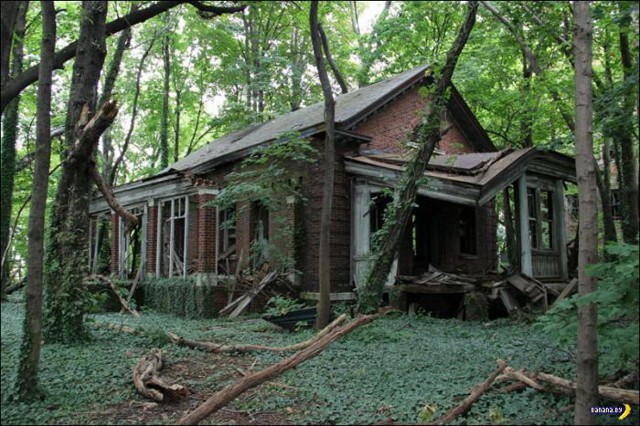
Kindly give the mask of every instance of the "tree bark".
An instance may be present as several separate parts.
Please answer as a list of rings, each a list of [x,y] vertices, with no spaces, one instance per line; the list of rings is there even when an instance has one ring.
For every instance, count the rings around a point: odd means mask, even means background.
[[[296,351],[304,349],[308,347],[326,335],[334,330],[342,323],[346,320],[346,315],[342,314],[335,320],[315,335],[310,339],[306,341],[291,345],[282,347],[272,347],[261,345],[234,345],[218,344],[209,342],[189,340],[178,336],[172,333],[166,333],[175,344],[204,350],[208,352],[217,353],[232,353],[256,351],[266,351],[279,352]]]
[[[374,238],[373,250],[369,263],[369,268],[362,290],[359,295],[359,312],[371,312],[379,307],[385,281],[389,273],[391,265],[401,237],[410,218],[417,191],[417,183],[423,176],[436,144],[440,138],[440,121],[447,104],[448,98],[446,91],[449,86],[455,66],[473,27],[478,6],[478,2],[472,1],[469,4],[469,11],[453,45],[447,54],[446,62],[440,73],[440,77],[432,88],[424,119],[415,132],[418,148],[413,158],[407,165],[402,179],[399,185],[395,188],[392,202],[387,207],[384,218],[385,224]]]
[[[169,43],[169,38],[167,34],[169,29],[165,28],[166,33],[163,37],[162,42],[163,65],[164,73],[164,85],[162,111],[160,127],[160,167],[163,169],[167,167],[169,163],[168,127],[169,117],[169,102],[170,80],[170,66]],[[165,25],[169,26],[170,19],[170,15],[166,14]]]
[[[201,12],[201,17],[204,14],[209,17],[235,13],[243,10],[247,7],[243,5],[234,7],[221,7],[205,5],[198,1],[160,1],[144,9],[134,12],[110,22],[106,28],[106,35],[110,36],[132,26],[152,18],[172,8],[184,3],[190,4]],[[0,97],[0,108],[3,112],[8,103],[27,87],[38,80],[38,65],[35,65],[9,81],[3,86]],[[79,40],[71,43],[56,53],[54,57],[54,69],[61,69],[64,63],[77,55]]]
[[[621,168],[619,172],[623,177],[621,189],[621,201],[623,217],[622,224],[623,240],[629,244],[637,244],[639,231],[638,188],[638,177],[637,168],[638,158],[634,149],[633,136],[632,132],[634,127],[632,121],[638,119],[634,117],[634,109],[637,98],[637,67],[635,72],[627,33],[623,31],[619,35],[619,40],[625,90],[624,94],[617,135],[619,142],[621,157]],[[630,84],[635,79],[636,84]]]
[[[303,362],[316,356],[332,343],[360,326],[369,323],[378,318],[382,314],[378,314],[361,316],[354,321],[344,327],[333,331],[302,351],[296,353],[282,361],[256,373],[248,375],[234,383],[226,387],[212,396],[200,406],[180,419],[176,424],[183,425],[197,424],[202,420],[218,410],[247,390],[257,386],[286,371],[295,367]]]
[[[29,216],[28,241],[26,307],[23,337],[16,389],[18,397],[23,400],[35,399],[39,393],[38,380],[42,327],[42,307],[45,219],[51,146],[51,88],[56,35],[56,26],[54,5],[52,1],[41,1],[43,31],[41,45],[41,56],[38,91],[37,96],[36,153],[31,206]]]
[[[576,168],[579,198],[579,236],[580,242],[578,266],[579,284],[579,294],[583,296],[593,292],[596,286],[595,278],[586,274],[585,268],[589,265],[597,262],[597,217],[595,169],[593,158],[592,120],[593,116],[592,71],[592,25],[589,1],[573,3],[574,21],[574,42],[576,105]],[[598,403],[597,309],[595,303],[578,307],[577,356],[577,383],[575,413],[574,419],[576,424],[595,424],[595,417],[589,409]]]
[[[118,158],[114,162],[109,175],[108,182],[111,187],[115,184],[119,166],[123,161],[127,151],[135,126],[135,121],[137,117],[139,96],[140,92],[140,86],[141,76],[145,61],[151,50],[155,42],[155,36],[151,41],[148,47],[143,54],[139,63],[136,78],[136,84],[132,107],[131,118],[128,130]]]
[[[1,175],[0,183],[1,187],[0,220],[0,253],[4,253],[9,246],[10,225],[13,202],[14,179],[17,172],[16,161],[16,145],[19,123],[19,108],[20,100],[17,96],[9,105],[2,119]],[[13,42],[12,51],[13,58],[12,63],[11,75],[17,75],[22,71],[23,65],[25,26],[28,1],[5,3],[20,3],[15,22],[15,42]],[[0,266],[0,298],[4,299],[4,292],[9,280],[9,272],[4,260]],[[3,26],[5,18],[3,9]],[[8,7],[3,2],[2,7]]]
[[[159,371],[163,368],[164,360],[163,352],[159,349],[155,349],[150,353],[142,357],[136,366],[133,373],[133,380],[137,391],[142,395],[159,402],[169,399],[175,400],[183,397],[187,395],[187,390],[184,386],[176,384],[170,384],[161,379]]]
[[[9,76],[9,69],[11,48],[13,40],[14,32],[22,1],[4,1],[1,6],[0,27],[0,87],[4,88],[6,82]]]
[[[323,192],[322,201],[319,249],[319,292],[317,328],[322,329],[328,324],[330,311],[331,265],[331,222],[333,191],[335,175],[335,103],[323,56],[320,29],[318,21],[318,1],[312,1],[310,9],[310,31],[315,61],[322,87],[324,100],[324,118],[325,124]]]
[[[440,418],[429,424],[433,425],[447,424],[460,415],[468,411],[473,403],[492,386],[493,383],[507,366],[506,362],[500,359],[498,361],[498,367],[485,381],[472,391],[470,395],[458,406],[453,408]]]
[[[87,337],[83,322],[85,291],[82,282],[88,274],[87,248],[88,244],[89,208],[92,181],[90,173],[94,167],[93,156],[99,137],[106,127],[88,125],[90,117],[96,110],[98,82],[106,54],[106,27],[107,1],[84,1],[82,5],[82,17],[72,77],[65,128],[65,147],[68,153],[58,185],[54,208],[51,216],[50,235],[50,245],[47,256],[44,338],[50,342],[77,342]]]
[[[341,73],[330,52],[328,40],[322,25],[318,23],[318,30],[322,41],[322,45],[324,54],[341,89],[342,94],[348,93],[348,87]]]

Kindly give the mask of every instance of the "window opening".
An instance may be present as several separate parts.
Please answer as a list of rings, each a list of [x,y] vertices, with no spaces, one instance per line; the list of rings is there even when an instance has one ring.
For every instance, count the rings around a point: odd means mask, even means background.
[[[532,249],[550,250],[555,248],[553,225],[553,219],[554,215],[553,208],[553,192],[541,190],[537,188],[527,188],[528,197],[529,219],[529,235]]]
[[[163,201],[159,210],[159,243],[159,250],[157,270],[158,274],[165,277],[183,276],[186,279],[188,266],[187,260],[188,248],[189,201],[189,197],[185,196],[179,198]]]
[[[465,205],[460,212],[459,227],[459,234],[460,254],[477,255],[476,230],[476,212],[474,208]]]
[[[125,279],[135,278],[139,273],[142,274],[144,259],[143,253],[146,243],[146,238],[145,227],[143,223],[145,215],[143,207],[128,208],[128,212],[137,218],[139,225],[132,229],[128,229],[124,220],[119,216],[119,224],[118,228],[119,232],[118,265],[118,274],[120,278]]]

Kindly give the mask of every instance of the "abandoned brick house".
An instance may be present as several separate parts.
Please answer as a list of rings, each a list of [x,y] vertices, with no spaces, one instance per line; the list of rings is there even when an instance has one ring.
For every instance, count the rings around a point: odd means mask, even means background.
[[[194,277],[198,282],[215,283],[235,265],[241,253],[249,254],[252,240],[277,236],[278,228],[274,216],[284,217],[303,229],[305,245],[301,253],[297,253],[300,290],[312,295],[318,291],[318,245],[322,196],[322,154],[299,180],[300,190],[307,198],[305,204],[291,198],[291,207],[282,212],[269,212],[251,199],[237,204],[235,226],[220,227],[232,212],[220,211],[209,203],[225,185],[225,176],[255,148],[275,141],[281,134],[296,131],[321,150],[324,136],[323,103],[318,103],[222,137],[171,165],[154,176],[114,188],[114,194],[120,203],[141,219],[141,229],[126,233],[119,217],[112,212],[101,196],[92,201],[91,265],[95,268],[98,261],[99,222],[111,222],[111,272],[122,277]],[[418,276],[432,266],[444,271],[481,274],[496,270],[498,265],[496,194],[510,194],[514,207],[515,240],[518,248],[515,269],[541,280],[561,281],[567,278],[566,237],[563,181],[575,181],[574,159],[558,153],[530,149],[498,151],[456,89],[452,87],[452,97],[442,121],[442,137],[426,172],[428,180],[420,186],[412,221],[398,250],[391,275]],[[381,225],[385,197],[382,191],[399,180],[403,164],[403,143],[420,121],[420,114],[427,100],[419,91],[426,81],[424,65],[336,98],[336,163],[331,242],[332,294],[352,293],[359,283],[366,265],[372,235]],[[289,238],[289,249],[296,247]]]

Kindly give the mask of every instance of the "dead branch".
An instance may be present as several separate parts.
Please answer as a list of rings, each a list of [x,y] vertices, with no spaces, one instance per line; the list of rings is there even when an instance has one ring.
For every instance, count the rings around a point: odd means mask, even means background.
[[[576,383],[560,377],[544,373],[536,373],[526,372],[522,370],[518,372],[511,370],[505,372],[505,376],[509,379],[524,383],[538,390],[575,397],[576,389]],[[598,386],[599,397],[618,402],[639,405],[640,403],[639,391],[622,389],[609,386]],[[525,383],[522,379],[524,375],[528,379]]]
[[[346,326],[332,331],[305,349],[296,353],[282,361],[256,373],[248,375],[217,392],[197,408],[180,419],[177,424],[184,425],[197,424],[206,417],[223,407],[228,403],[247,390],[257,386],[277,376],[286,371],[295,367],[303,362],[316,356],[332,343],[360,326],[371,322],[380,317],[386,311],[382,311],[376,314],[361,316]]]
[[[119,292],[117,288],[113,282],[106,277],[102,275],[93,275],[89,278],[94,278],[102,281],[108,284],[111,288],[119,300],[123,308],[130,312],[134,316],[138,318],[140,317],[139,313],[135,310],[131,308],[129,304],[123,299]]]
[[[135,387],[140,394],[159,402],[165,399],[178,399],[187,395],[187,390],[184,386],[177,384],[168,384],[158,375],[163,366],[163,352],[159,349],[154,349],[152,352],[142,357],[136,366],[133,373],[133,379]]]
[[[473,403],[483,394],[488,390],[499,375],[507,368],[507,363],[503,360],[497,359],[498,367],[485,381],[472,391],[470,395],[458,406],[448,411],[445,415],[429,424],[434,425],[445,424],[450,422],[458,416],[468,411]]]
[[[133,215],[122,206],[116,199],[112,192],[111,188],[105,182],[94,164],[93,163],[90,167],[91,176],[99,190],[102,194],[108,204],[125,222],[128,230],[132,229],[139,225],[139,221],[137,217]]]
[[[166,333],[175,344],[194,348],[203,349],[208,352],[219,353],[250,352],[248,351],[265,351],[282,352],[303,350],[307,348],[337,328],[342,323],[346,320],[346,315],[342,314],[326,327],[319,332],[310,339],[306,341],[291,345],[282,347],[272,347],[261,345],[228,345],[202,341],[196,341],[183,338],[169,332]]]

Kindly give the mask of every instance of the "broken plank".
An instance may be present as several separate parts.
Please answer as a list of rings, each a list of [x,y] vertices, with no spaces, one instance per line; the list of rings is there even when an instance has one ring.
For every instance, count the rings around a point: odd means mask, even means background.
[[[250,292],[245,295],[244,300],[241,301],[233,312],[229,316],[229,318],[234,318],[244,311],[244,310],[254,298],[263,288],[277,277],[278,271],[272,271],[264,277],[257,287],[253,288]]]
[[[520,305],[513,295],[511,294],[507,288],[500,288],[498,293],[505,307],[509,313],[515,310],[520,309]]]
[[[573,278],[566,286],[559,295],[554,303],[556,303],[565,298],[575,289],[578,283],[578,279],[577,278]]]

